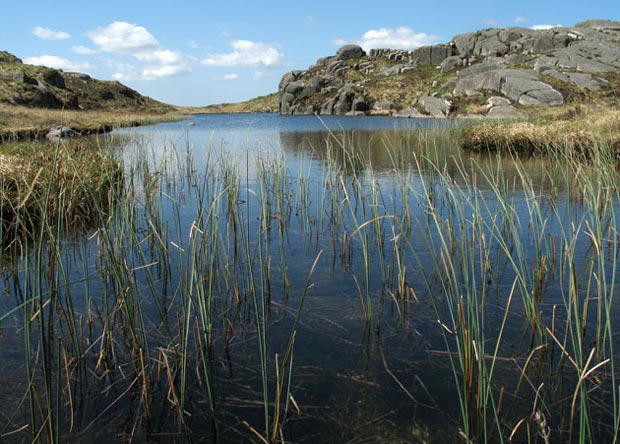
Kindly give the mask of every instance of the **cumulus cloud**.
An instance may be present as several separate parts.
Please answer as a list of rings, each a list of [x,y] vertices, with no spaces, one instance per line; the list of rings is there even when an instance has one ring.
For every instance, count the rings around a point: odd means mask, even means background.
[[[80,45],[77,46],[74,46],[70,49],[75,53],[83,55],[90,55],[99,53],[100,52],[91,48]]]
[[[230,73],[232,74],[228,74],[223,77],[224,80],[234,80],[238,78],[239,77],[237,73]]]
[[[142,70],[142,78],[147,80],[162,77],[175,76],[192,72],[190,60],[180,53],[163,48],[157,40],[145,27],[126,22],[118,21],[103,27],[99,27],[85,34],[98,47],[98,51],[134,57],[139,61],[147,64]],[[135,78],[135,73],[122,71],[113,75],[118,79]],[[84,47],[75,47],[74,51],[85,53],[97,52]]]
[[[388,48],[409,50],[422,46],[435,44],[441,42],[441,37],[424,33],[420,33],[414,32],[410,27],[400,27],[395,29],[389,28],[372,29],[366,32],[361,39],[354,40],[351,42],[361,46],[366,50],[377,48]],[[337,39],[332,42],[337,45],[342,45],[348,43],[352,43],[343,39]]]
[[[74,61],[51,55],[41,55],[43,56],[28,57],[24,59],[24,63],[34,65],[41,65],[54,68],[61,69],[68,71],[88,71],[94,67],[88,62]]]
[[[45,28],[38,26],[33,29],[32,34],[42,39],[47,40],[64,40],[70,38],[70,34],[66,32],[60,31],[55,31],[48,28]]]
[[[277,66],[282,62],[283,54],[274,47],[264,43],[245,40],[234,40],[229,43],[233,50],[228,53],[210,55],[201,62],[208,66],[249,66],[258,67],[256,66],[271,67]]]
[[[535,25],[531,26],[531,29],[534,30],[546,30],[551,29],[557,27],[562,27],[562,25],[560,24],[555,25],[547,24],[538,24],[540,25]]]
[[[519,16],[514,19],[514,23],[520,24],[528,22],[528,19],[524,17]]]
[[[147,31],[144,27],[126,22],[117,21],[112,23],[105,27],[100,27],[86,33],[87,37],[103,51],[117,53],[134,55],[154,50],[159,49],[160,45],[153,35]]]
[[[258,71],[254,71],[253,76],[252,75],[253,80],[259,80],[265,77],[266,75],[266,73],[262,71],[256,70]]]

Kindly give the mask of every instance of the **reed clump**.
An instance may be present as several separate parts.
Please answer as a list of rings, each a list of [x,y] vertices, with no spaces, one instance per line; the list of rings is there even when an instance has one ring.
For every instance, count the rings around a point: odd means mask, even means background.
[[[24,235],[28,236],[34,229],[42,224],[61,225],[68,228],[87,224],[109,207],[111,190],[122,180],[120,163],[109,153],[104,152],[94,141],[36,142],[16,144],[3,147],[0,157],[0,215],[2,234],[2,242],[6,244]]]
[[[543,116],[533,121],[521,122],[485,122],[469,127],[463,131],[460,141],[460,146],[465,149],[480,152],[506,152],[529,155],[534,154],[548,154],[560,150],[569,155],[584,156],[588,158],[592,155],[592,150],[601,145],[606,145],[617,157],[620,152],[620,111],[607,109],[603,110],[588,110],[584,106],[566,111],[562,114]]]

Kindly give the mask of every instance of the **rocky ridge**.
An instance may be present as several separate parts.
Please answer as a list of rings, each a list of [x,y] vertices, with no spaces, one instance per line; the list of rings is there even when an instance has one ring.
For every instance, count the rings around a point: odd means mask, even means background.
[[[307,70],[290,72],[284,75],[279,85],[279,111],[283,114],[373,114],[412,117],[446,117],[460,115],[476,115],[501,118],[523,118],[531,108],[554,107],[595,97],[617,99],[620,82],[620,22],[605,20],[588,20],[571,27],[558,27],[546,30],[536,30],[518,27],[482,30],[453,37],[449,43],[422,47],[411,51],[395,49],[374,49],[366,53],[360,46],[348,45],[340,48],[334,56],[321,58]]]
[[[140,94],[136,91],[117,81],[103,81],[95,79],[86,74],[71,72],[40,66],[25,64],[17,57],[5,51],[0,51],[0,103],[36,108],[79,110],[111,110],[120,109],[138,111],[169,111],[172,107]]]

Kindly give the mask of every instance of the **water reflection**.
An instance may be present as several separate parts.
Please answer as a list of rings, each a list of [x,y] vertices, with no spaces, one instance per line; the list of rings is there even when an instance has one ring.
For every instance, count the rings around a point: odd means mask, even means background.
[[[565,338],[576,337],[588,344],[616,344],[596,322],[605,315],[611,332],[619,319],[617,311],[595,287],[614,292],[617,207],[581,207],[567,191],[575,178],[541,159],[514,159],[460,152],[449,131],[418,121],[416,131],[398,131],[393,125],[401,120],[365,120],[355,129],[349,119],[326,122],[346,129],[325,131],[325,123],[311,118],[245,115],[196,117],[194,127],[178,122],[137,129],[137,139],[122,130],[129,186],[119,211],[86,236],[42,243],[4,273],[2,311],[12,315],[3,320],[1,361],[5,384],[0,386],[1,439],[32,440],[37,430],[68,440],[86,438],[92,442],[108,442],[110,437],[147,442],[439,442],[458,439],[466,428],[471,440],[483,441],[486,432],[479,429],[495,413],[502,425],[491,427],[490,436],[507,439],[513,428],[530,417],[534,401],[550,416],[555,413],[554,433],[564,438],[577,377],[564,355],[584,355]],[[603,424],[614,417],[608,408],[618,381],[613,370],[596,375],[600,384],[590,386]],[[607,236],[607,255],[595,255],[595,229]],[[484,397],[503,406],[483,408]],[[523,441],[538,439],[536,428]],[[597,430],[597,436],[610,437],[610,430]],[[549,333],[565,339],[558,346]]]

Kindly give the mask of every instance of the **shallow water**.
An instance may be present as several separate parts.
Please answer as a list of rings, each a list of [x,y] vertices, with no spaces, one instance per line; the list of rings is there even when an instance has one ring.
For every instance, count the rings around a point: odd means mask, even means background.
[[[195,115],[191,120],[117,131],[108,145],[122,154],[133,187],[131,221],[112,219],[82,235],[67,237],[47,258],[32,254],[3,270],[1,315],[1,338],[0,433],[7,442],[30,442],[39,430],[57,429],[60,442],[109,442],[110,438],[135,442],[259,442],[258,434],[275,438],[288,442],[447,442],[458,442],[463,423],[458,393],[462,370],[457,359],[459,349],[472,341],[477,384],[489,377],[493,402],[502,404],[502,435],[526,436],[520,420],[531,422],[538,403],[559,442],[566,439],[576,370],[561,352],[587,361],[604,308],[592,288],[606,277],[610,302],[615,290],[615,238],[609,240],[607,259],[593,258],[591,237],[583,228],[598,220],[571,188],[571,178],[560,178],[550,187],[555,167],[542,159],[515,159],[463,154],[451,142],[443,121],[386,118],[249,115]],[[611,437],[615,373],[608,362],[592,395],[593,436]],[[583,317],[582,350],[570,350],[571,318]],[[478,442],[498,440],[497,427],[487,437],[472,418],[470,436]],[[599,229],[615,234],[616,206]],[[538,324],[532,325],[527,294],[534,295]],[[435,130],[435,143],[421,144],[420,132]],[[607,326],[617,325],[618,311],[611,302]],[[45,427],[46,406],[53,406],[54,426]],[[29,365],[38,398],[27,392]],[[475,321],[484,332],[474,340]],[[595,358],[602,363],[610,343]],[[570,259],[563,253],[574,238]],[[574,305],[567,294],[579,295]],[[33,320],[29,331],[23,319]]]

